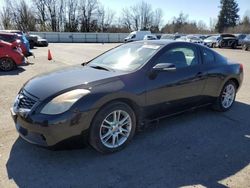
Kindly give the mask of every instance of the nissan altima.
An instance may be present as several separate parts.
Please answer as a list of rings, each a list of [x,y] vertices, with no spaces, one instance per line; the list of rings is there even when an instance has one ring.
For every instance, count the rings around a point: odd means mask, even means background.
[[[223,112],[229,110],[233,105],[237,92],[242,84],[243,76],[243,65],[232,62],[207,47],[192,43],[158,40],[154,41],[142,41],[124,44],[112,49],[84,64],[44,74],[31,79],[22,87],[15,100],[11,112],[17,131],[21,137],[31,143],[46,147],[54,146],[74,137],[87,138],[89,144],[98,151],[104,153],[111,153],[122,149],[130,142],[138,128],[149,121],[176,114],[192,109],[208,105],[215,110]]]

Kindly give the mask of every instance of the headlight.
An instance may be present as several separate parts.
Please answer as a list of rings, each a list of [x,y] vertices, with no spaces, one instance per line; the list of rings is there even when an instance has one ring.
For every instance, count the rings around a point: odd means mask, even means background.
[[[90,93],[90,91],[85,89],[76,89],[62,94],[56,97],[46,104],[41,111],[42,114],[46,114],[53,115],[62,113],[68,110],[77,100],[86,95]]]

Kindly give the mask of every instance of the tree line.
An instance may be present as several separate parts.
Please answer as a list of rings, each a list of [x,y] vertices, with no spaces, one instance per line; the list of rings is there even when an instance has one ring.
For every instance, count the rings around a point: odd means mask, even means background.
[[[107,7],[106,7],[97,0],[32,0],[30,4],[25,0],[5,0],[5,4],[0,11],[0,26],[5,29],[16,29],[26,31],[42,31],[65,32],[129,32],[135,30],[150,30],[154,33],[177,33],[203,33],[224,32],[228,31],[250,33],[250,16],[245,16],[241,21],[238,14],[239,9],[236,0],[221,0],[220,5],[221,10],[217,19],[215,20],[211,19],[209,28],[203,21],[190,21],[187,15],[181,12],[177,17],[173,17],[171,21],[164,25],[163,22],[163,10],[160,8],[154,9],[151,4],[143,1],[134,5],[128,7],[124,7],[118,17],[115,11]]]

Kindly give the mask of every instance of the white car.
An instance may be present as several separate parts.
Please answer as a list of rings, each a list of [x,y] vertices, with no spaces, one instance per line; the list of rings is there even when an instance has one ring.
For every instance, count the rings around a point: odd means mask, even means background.
[[[141,40],[143,40],[145,35],[151,35],[151,31],[134,31],[130,33],[124,40],[124,42],[131,42]]]
[[[183,36],[175,40],[178,41],[186,42],[199,43],[199,44],[203,43],[203,40],[201,38],[191,35],[186,35],[188,36]]]
[[[143,39],[144,40],[157,40],[157,39],[156,35],[151,35],[153,34],[149,35],[145,35]]]

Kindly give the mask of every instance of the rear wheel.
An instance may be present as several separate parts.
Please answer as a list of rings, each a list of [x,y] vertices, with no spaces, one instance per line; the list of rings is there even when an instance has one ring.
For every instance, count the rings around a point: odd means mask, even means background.
[[[0,61],[0,69],[4,71],[10,71],[14,69],[15,67],[16,69],[16,65],[15,63],[12,59],[8,57],[3,57],[5,58],[1,58]]]
[[[89,142],[97,151],[104,153],[110,153],[118,151],[122,149],[130,142],[134,135],[136,126],[136,117],[134,111],[127,104],[120,102],[114,102],[104,107],[98,112],[93,121],[90,129]]]
[[[248,47],[245,43],[242,47],[243,50],[246,51],[248,50]]]
[[[223,112],[229,110],[232,106],[235,100],[237,88],[235,82],[231,80],[224,85],[224,86],[221,92],[219,97],[217,99],[213,107],[214,110]]]
[[[235,43],[233,43],[231,47],[232,49],[236,49],[237,48],[237,44]]]

